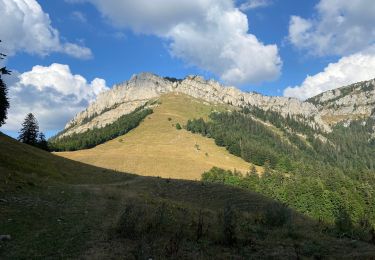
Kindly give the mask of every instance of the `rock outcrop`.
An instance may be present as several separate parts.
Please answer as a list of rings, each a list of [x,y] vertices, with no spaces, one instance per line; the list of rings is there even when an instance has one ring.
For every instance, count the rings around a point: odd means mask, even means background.
[[[204,101],[214,103],[230,104],[237,107],[249,105],[255,106],[264,110],[270,110],[278,112],[284,116],[298,116],[301,118],[309,118],[308,123],[327,131],[331,130],[329,126],[330,122],[324,121],[331,116],[338,118],[342,115],[346,115],[355,113],[362,115],[370,115],[372,110],[375,99],[374,88],[374,79],[373,81],[336,90],[329,91],[311,99],[305,102],[293,98],[264,96],[260,94],[244,92],[234,87],[230,87],[224,86],[213,80],[206,80],[199,76],[189,76],[184,79],[180,80],[172,78],[163,78],[150,73],[141,73],[132,77],[129,81],[116,85],[110,90],[100,94],[95,102],[91,103],[88,108],[75,116],[66,126],[64,132],[61,136],[84,132],[89,129],[102,127],[115,121],[121,116],[131,112],[138,107],[147,104],[148,101],[155,99],[166,93],[175,92],[186,94]],[[363,86],[368,89],[365,92]]]
[[[374,114],[373,113],[375,108],[375,79],[357,83],[347,86],[325,92],[308,100],[311,103],[317,107],[321,116],[327,124],[332,125],[342,121],[348,121],[362,118],[366,118]]]

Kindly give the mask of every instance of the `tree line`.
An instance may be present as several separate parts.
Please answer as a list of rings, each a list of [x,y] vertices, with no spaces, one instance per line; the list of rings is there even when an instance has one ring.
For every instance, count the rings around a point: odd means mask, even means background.
[[[113,123],[107,125],[101,128],[97,128],[89,129],[82,133],[75,133],[71,135],[67,136],[62,136],[59,134],[49,140],[50,149],[53,151],[72,151],[91,148],[125,134],[131,130],[135,128],[149,115],[154,112],[152,109],[140,107],[131,113],[122,116],[117,120]]]
[[[266,195],[283,202],[299,211],[316,219],[332,223],[341,212],[345,210],[353,223],[357,224],[368,221],[371,225],[375,226],[375,185],[374,162],[375,142],[372,136],[373,129],[375,125],[374,120],[370,118],[365,121],[356,121],[346,128],[341,124],[337,125],[330,134],[324,134],[325,142],[316,136],[316,132],[323,135],[319,130],[315,131],[306,121],[310,119],[301,119],[289,117],[285,118],[275,112],[255,110],[251,107],[240,111],[216,113],[212,113],[208,121],[201,119],[188,120],[186,127],[188,131],[201,134],[214,139],[217,145],[226,147],[229,152],[265,169],[264,178],[259,178],[257,174],[249,174],[255,170],[251,168],[246,178],[238,173],[229,174],[216,172],[202,175],[203,180],[212,180],[247,188]],[[257,119],[258,117],[274,126],[266,124]]]

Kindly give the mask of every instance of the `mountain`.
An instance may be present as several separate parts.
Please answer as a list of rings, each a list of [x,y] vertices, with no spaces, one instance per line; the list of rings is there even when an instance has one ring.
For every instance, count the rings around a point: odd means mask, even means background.
[[[264,96],[260,94],[243,92],[234,87],[224,86],[213,80],[206,80],[198,76],[189,76],[184,79],[165,78],[149,73],[141,73],[132,77],[129,81],[116,85],[110,90],[100,94],[95,102],[91,103],[86,110],[79,113],[67,124],[61,136],[66,136],[75,133],[82,133],[89,129],[99,128],[116,121],[120,116],[132,112],[138,107],[145,105],[150,101],[168,93],[182,93],[209,103],[218,104],[229,104],[235,107],[254,106],[264,110],[274,111],[286,117],[287,115],[296,117],[325,132],[331,131],[332,126],[342,121],[368,117],[372,114],[375,101],[374,80],[362,82],[325,92],[304,102],[294,98]]]
[[[373,157],[375,150],[375,120],[370,109],[373,102],[373,80],[328,92],[303,102],[293,98],[269,97],[254,93],[245,93],[233,87],[225,87],[214,81],[191,76],[184,79],[162,78],[147,72],[133,77],[128,81],[104,93],[84,111],[77,115],[60,134],[50,140],[50,145],[58,155],[95,166],[149,176],[159,176],[179,179],[198,180],[229,185],[257,192],[283,203],[312,218],[335,226],[338,235],[368,241],[375,237],[375,179],[375,161]]]
[[[307,102],[314,104],[317,108],[321,117],[327,124],[332,125],[336,124],[339,122],[347,120],[354,120],[363,118],[367,118],[372,115],[373,115],[375,107],[375,79],[367,81],[361,82],[328,91],[307,100]]]
[[[110,90],[99,95],[96,101],[89,105],[87,109],[78,114],[66,125],[65,130],[62,136],[74,133],[80,133],[96,127],[102,127],[115,121],[122,115],[130,112],[140,106],[145,105],[148,101],[159,97],[164,94],[173,92],[185,94],[203,101],[215,104],[229,104],[236,107],[251,105],[256,106],[262,109],[275,111],[285,115],[300,115],[304,117],[314,116],[314,122],[323,128],[326,127],[320,118],[317,108],[310,103],[302,102],[296,99],[281,97],[269,97],[254,93],[245,93],[234,87],[226,87],[212,80],[205,80],[201,77],[197,76],[189,76],[182,80],[171,78],[164,78],[148,73],[142,73],[132,77],[129,81],[116,85]]]
[[[20,143],[0,133],[0,213],[0,225],[5,236],[0,236],[0,258],[74,258],[187,259],[310,258],[371,258],[375,253],[375,161],[373,155],[375,151],[375,119],[370,111],[373,81],[338,89],[333,94],[336,98],[324,99],[324,94],[303,102],[296,99],[264,96],[254,93],[248,93],[194,76],[181,80],[160,77],[148,73],[138,75],[102,94],[87,109],[76,116],[61,133],[48,141],[55,153],[49,153]],[[333,109],[338,103],[349,109]]]
[[[246,173],[250,168],[250,164],[242,159],[231,154],[222,147],[218,147],[212,139],[206,138],[198,134],[193,134],[185,130],[177,130],[176,124],[185,125],[189,119],[199,117],[207,118],[212,111],[224,111],[229,108],[224,105],[216,105],[202,102],[202,100],[193,98],[184,94],[173,92],[161,96],[156,104],[152,105],[153,113],[147,116],[139,126],[127,133],[95,147],[71,152],[59,152],[58,155],[71,159],[101,167],[148,176],[157,176],[168,178],[199,180],[203,172],[208,170],[215,166],[230,170],[236,169]],[[82,140],[82,137],[72,138]],[[257,167],[261,172],[261,167]]]
[[[9,235],[10,240],[0,239],[0,259],[44,258],[53,259],[111,259],[115,258],[136,259],[161,259],[170,258],[189,259],[197,257],[201,259],[256,258],[271,258],[275,256],[282,259],[305,257],[311,258],[316,257],[340,258],[345,257],[362,258],[371,257],[375,251],[375,247],[367,243],[336,237],[330,233],[331,226],[316,222],[275,201],[253,192],[224,185],[138,176],[125,173],[121,173],[68,160],[19,142],[0,133],[0,217],[1,235]]]

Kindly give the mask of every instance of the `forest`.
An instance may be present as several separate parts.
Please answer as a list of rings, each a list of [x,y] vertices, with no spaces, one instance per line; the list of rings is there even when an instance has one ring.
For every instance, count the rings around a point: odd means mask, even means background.
[[[67,136],[59,137],[61,133],[54,137],[48,140],[50,150],[55,151],[74,151],[78,150],[91,148],[122,135],[126,134],[131,130],[135,128],[141,123],[144,118],[153,113],[152,109],[140,107],[133,112],[132,113],[121,116],[118,120],[111,124],[106,125],[105,127],[99,128],[90,129],[83,133],[75,133],[71,135]]]
[[[374,124],[374,119],[370,118],[366,120],[354,121],[346,127],[342,124],[337,125],[331,133],[323,133],[318,129],[310,126],[308,118],[301,118],[283,117],[276,112],[264,111],[252,107],[248,107],[236,112],[212,113],[208,121],[201,119],[188,120],[186,127],[188,131],[201,134],[214,139],[217,145],[226,147],[229,152],[242,158],[247,161],[264,167],[265,171],[260,177],[254,168],[243,174],[223,170],[215,168],[201,176],[203,181],[218,182],[238,186],[261,193],[285,203],[295,209],[317,220],[333,224],[343,215],[347,216],[345,225],[341,225],[344,233],[353,233],[351,227],[356,226],[368,230],[375,225],[375,188],[374,159],[375,145],[372,135]]]

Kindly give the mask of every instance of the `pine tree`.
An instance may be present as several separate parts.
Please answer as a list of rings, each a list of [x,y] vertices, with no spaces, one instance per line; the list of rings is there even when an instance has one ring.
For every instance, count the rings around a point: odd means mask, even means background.
[[[22,129],[20,131],[20,136],[19,134],[18,140],[24,143],[32,145],[37,145],[38,141],[39,132],[39,128],[38,123],[36,119],[32,113],[29,113],[26,117],[22,125]]]
[[[7,89],[6,85],[1,76],[3,75],[10,74],[10,71],[7,70],[6,67],[2,67],[1,69],[0,67],[0,126],[4,124],[6,119],[7,119],[7,111],[9,107],[9,102],[7,96]],[[5,58],[6,56],[6,55],[2,53],[0,53],[0,60]],[[0,41],[1,43],[1,39]]]
[[[38,136],[37,145],[39,148],[47,151],[49,150],[48,145],[48,143],[45,137],[44,133],[40,132]]]

